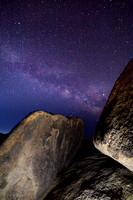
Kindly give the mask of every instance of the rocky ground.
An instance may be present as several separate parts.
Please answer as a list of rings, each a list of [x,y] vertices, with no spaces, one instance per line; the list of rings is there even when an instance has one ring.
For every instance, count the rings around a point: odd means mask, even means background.
[[[58,184],[49,194],[44,200],[85,200],[133,200],[133,173],[120,164],[114,160],[102,154],[94,148],[91,141],[84,141],[82,146],[74,159],[68,168],[60,173],[55,181],[55,185]]]

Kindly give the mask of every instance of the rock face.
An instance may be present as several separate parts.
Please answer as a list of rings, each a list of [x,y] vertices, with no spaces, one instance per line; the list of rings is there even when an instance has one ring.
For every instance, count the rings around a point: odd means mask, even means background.
[[[42,111],[37,111],[32,113],[19,123],[11,132],[9,136],[0,147],[0,199],[13,200],[39,200],[43,199],[52,187],[52,182],[56,175],[62,168],[67,166],[79,147],[83,137],[83,121],[79,118],[74,117],[70,118],[65,117],[57,114],[53,115],[49,113]]]
[[[58,176],[56,180],[58,184],[47,196],[44,200],[133,200],[133,173],[117,162],[109,157],[104,155],[99,152],[95,151],[90,143],[86,142],[86,144],[83,143],[83,148],[82,146],[77,155],[77,159],[75,159],[67,169],[62,171]],[[86,155],[82,155],[82,152],[86,152]]]
[[[107,102],[101,116],[95,131],[93,138],[94,143],[95,147],[101,151],[103,153],[111,157],[119,162],[132,171],[133,171],[133,59],[132,59],[125,68],[124,70],[116,82],[114,86]]]

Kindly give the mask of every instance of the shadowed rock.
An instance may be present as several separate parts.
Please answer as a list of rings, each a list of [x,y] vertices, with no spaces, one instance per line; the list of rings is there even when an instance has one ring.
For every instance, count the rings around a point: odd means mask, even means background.
[[[95,149],[90,141],[84,141],[76,156],[68,168],[59,173],[55,181],[57,186],[50,192],[44,200],[133,200],[133,173],[127,169],[119,163],[109,157],[102,154]],[[57,184],[58,181],[58,186]]]
[[[49,113],[42,111],[37,111],[32,113],[19,123],[11,132],[9,136],[0,147],[0,199],[13,200],[19,199],[28,200],[32,200],[43,199],[46,195],[52,188],[52,182],[56,175],[62,168],[67,166],[70,162],[79,147],[83,137],[83,121],[79,118],[74,117],[70,118],[65,117],[57,114],[53,115]]]
[[[93,138],[94,143],[95,147],[105,154],[108,155],[119,162],[132,171],[133,171],[133,59],[132,59],[125,68],[124,70],[116,82],[109,97],[101,116],[95,131]]]
[[[4,134],[0,133],[0,145],[6,140],[9,135],[10,134]]]

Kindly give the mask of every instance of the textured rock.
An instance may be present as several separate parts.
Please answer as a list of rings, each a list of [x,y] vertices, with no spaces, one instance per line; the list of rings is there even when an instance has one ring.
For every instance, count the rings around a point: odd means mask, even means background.
[[[9,136],[0,147],[0,199],[13,200],[32,200],[36,200],[43,199],[52,187],[52,182],[56,175],[63,167],[67,166],[79,147],[83,137],[83,121],[79,118],[74,117],[70,118],[65,117],[57,114],[53,115],[49,113],[42,111],[37,111],[32,113],[19,123],[11,132]]]
[[[101,116],[95,131],[93,139],[95,147],[101,151],[103,153],[111,157],[119,162],[132,171],[133,171],[133,59],[132,59],[125,68],[124,70],[116,82],[114,86],[107,102]]]
[[[67,169],[62,171],[58,176],[56,180],[58,184],[47,196],[44,200],[133,200],[133,173],[124,167],[114,160],[96,151],[93,148],[90,142],[85,142],[87,144],[83,143],[83,147],[79,151],[77,155],[77,159],[74,160]],[[87,151],[86,155],[84,155]]]

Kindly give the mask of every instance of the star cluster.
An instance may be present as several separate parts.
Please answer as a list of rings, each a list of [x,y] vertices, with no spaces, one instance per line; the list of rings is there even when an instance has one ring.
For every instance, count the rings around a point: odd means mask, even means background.
[[[17,0],[5,0],[0,2],[0,71],[0,132],[7,132],[26,115],[30,112],[39,109],[55,113],[59,113],[69,116],[78,116],[84,119],[85,123],[85,137],[91,137],[98,119],[107,100],[109,94],[113,86],[115,81],[124,68],[128,61],[131,59],[133,50],[133,23],[132,0],[41,0],[31,0],[27,1]]]

